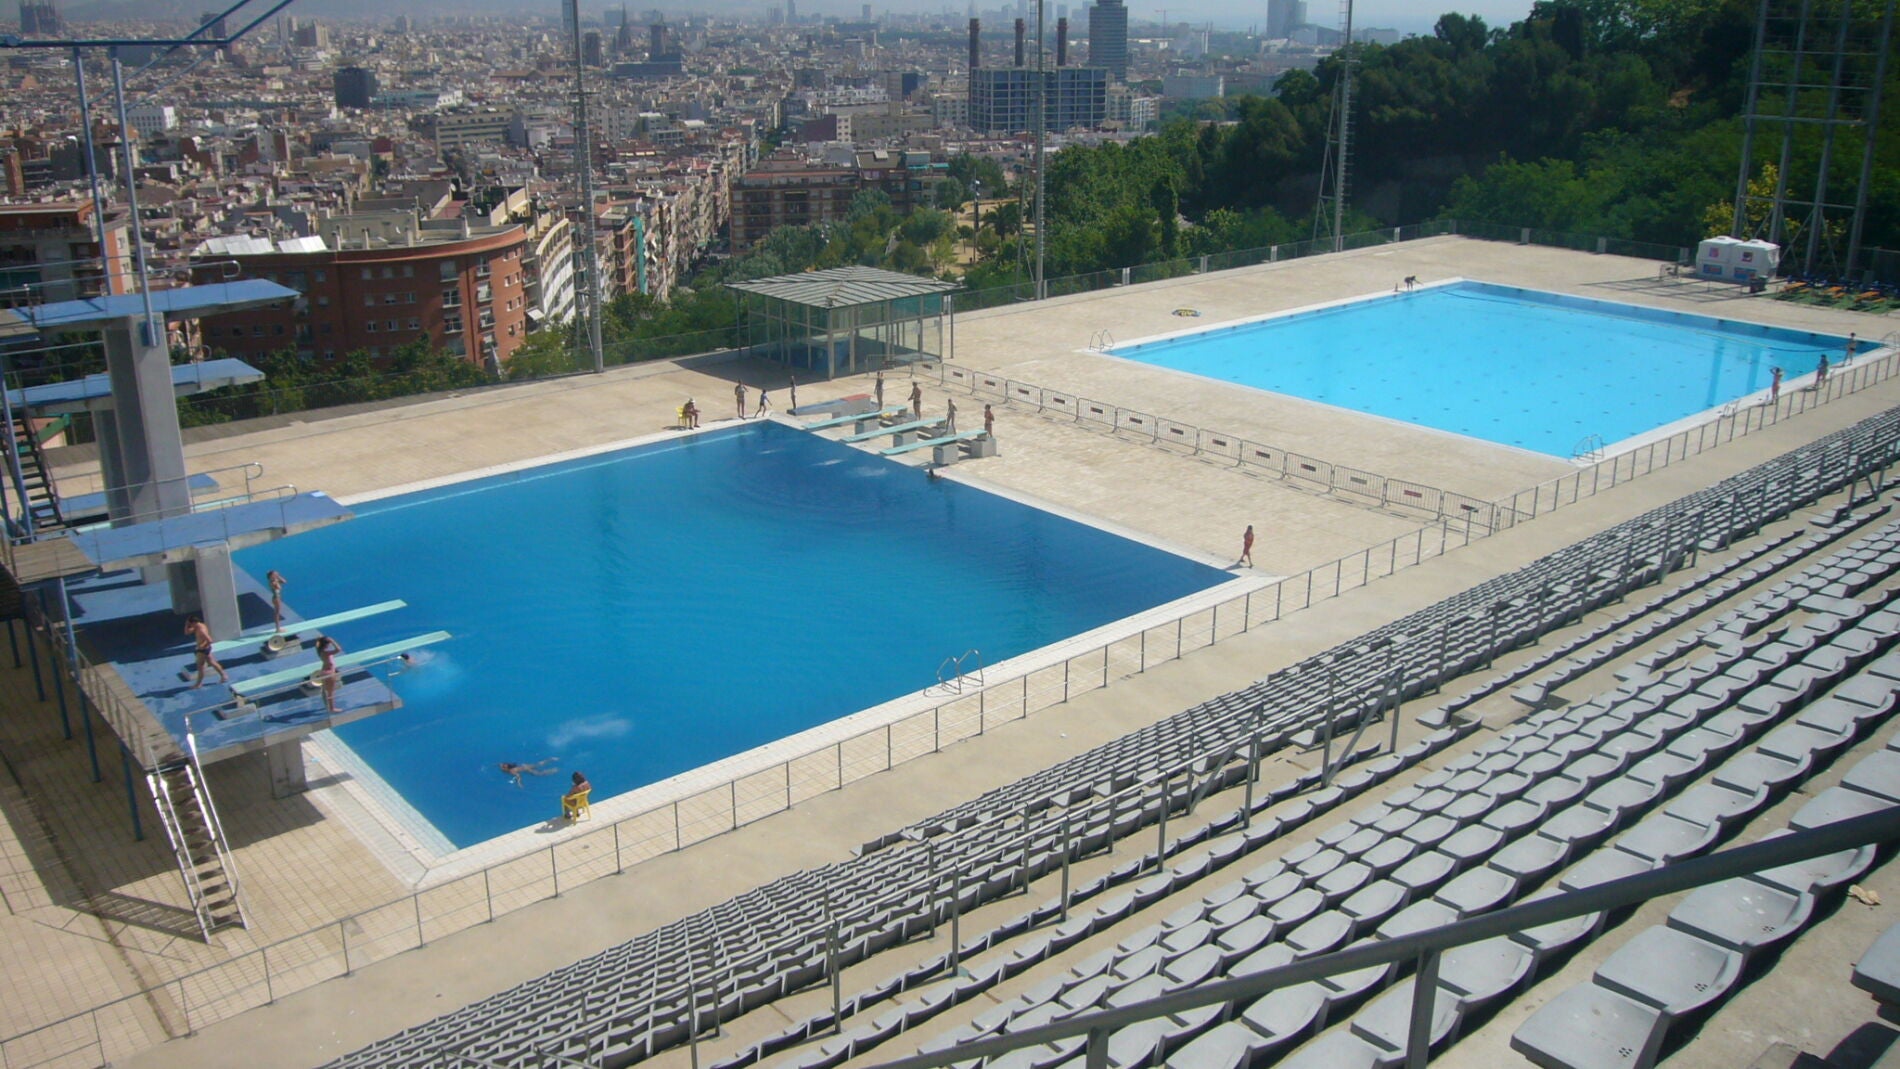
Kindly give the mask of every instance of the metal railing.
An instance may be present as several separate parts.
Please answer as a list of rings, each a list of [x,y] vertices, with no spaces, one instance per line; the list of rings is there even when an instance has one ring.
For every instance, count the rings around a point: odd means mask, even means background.
[[[1182,614],[1060,661],[957,696],[932,707],[547,847],[326,925],[152,989],[151,998],[194,1007],[186,1018],[202,1024],[427,942],[425,915],[441,935],[551,897],[574,886],[709,839],[1027,716],[1360,587],[1551,511],[1564,507],[1893,376],[1900,354],[1891,351],[1837,371],[1819,391],[1789,390],[1773,405],[1752,406],[1497,501],[1459,500],[1435,522],[1257,589]],[[47,1029],[91,1029],[87,1017],[121,1005],[117,1002],[0,1042],[0,1055]],[[99,713],[120,729],[134,715],[89,686]],[[450,902],[430,914],[424,900]],[[186,990],[202,992],[186,1003]]]
[[[1217,981],[1122,1008],[1085,1013],[1060,1021],[882,1063],[880,1069],[934,1069],[997,1056],[1028,1047],[1085,1037],[1087,1069],[1107,1069],[1109,1039],[1119,1027],[1208,1006],[1257,998],[1277,989],[1354,971],[1413,963],[1415,977],[1405,1064],[1410,1069],[1422,1069],[1428,1060],[1438,964],[1444,952],[1464,945],[1590,915],[1632,908],[1652,899],[1868,845],[1900,842],[1900,806],[1880,811],[1572,891],[1566,891],[1436,928],[1367,943],[1236,979]]]
[[[171,1007],[190,1028],[228,1016],[478,923],[791,808],[796,804],[1050,707],[1424,562],[1545,513],[1556,510],[1893,377],[1900,352],[1888,351],[1837,369],[1818,390],[1786,390],[1775,404],[1750,406],[1492,502],[1288,454],[1279,462],[1286,477],[1338,492],[1343,469],[1352,494],[1371,499],[1368,479],[1382,479],[1381,501],[1433,515],[1435,522],[1289,576],[1276,584],[1222,600],[878,727],[513,859],[282,940],[143,991],[0,1041],[0,1065],[94,1064],[109,1060],[110,1031],[133,1028],[143,1035],[150,1005]],[[82,689],[94,709],[127,741],[147,738],[137,715],[102,684]],[[1078,413],[1078,418],[1180,439],[1189,426],[1151,415],[1106,407],[1104,413]],[[1348,241],[1349,247],[1460,232],[1461,223],[1369,232]],[[1274,247],[1263,262],[1333,251],[1328,242]],[[1219,433],[1193,428],[1200,448],[1224,449]],[[103,672],[74,651],[62,650],[81,675]],[[1044,407],[1078,398],[1043,390]],[[122,1048],[129,1053],[165,1037],[162,1033]],[[134,752],[149,768],[156,753]],[[424,900],[446,903],[429,913]]]

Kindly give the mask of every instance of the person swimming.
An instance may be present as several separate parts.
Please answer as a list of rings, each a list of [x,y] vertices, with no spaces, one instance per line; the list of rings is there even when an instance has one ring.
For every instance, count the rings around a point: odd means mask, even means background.
[[[506,761],[500,762],[498,766],[503,773],[511,777],[517,787],[523,786],[522,776],[526,775],[541,776],[553,775],[556,770],[545,766],[558,764],[558,759],[551,758],[531,763],[522,763]]]

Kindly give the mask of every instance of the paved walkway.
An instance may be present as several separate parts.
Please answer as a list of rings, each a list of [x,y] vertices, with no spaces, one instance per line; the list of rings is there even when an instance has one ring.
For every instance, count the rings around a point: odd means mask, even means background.
[[[1892,383],[1773,428],[1360,591],[1011,726],[703,844],[369,967],[132,1058],[126,1052],[182,1031],[202,992],[140,1000],[105,1021],[117,1064],[310,1065],[795,869],[835,859],[868,838],[1203,699],[1900,400]],[[415,874],[391,870],[362,841],[380,833],[325,785],[302,798],[271,802],[261,760],[214,766],[210,781],[233,839],[254,926],[205,947],[195,935],[169,855],[146,806],[146,841],[132,844],[117,755],[103,747],[100,784],[92,784],[84,742],[62,740],[56,703],[36,700],[31,674],[0,654],[0,750],[10,767],[0,771],[0,960],[11,996],[0,1002],[2,1036],[304,931],[332,927],[279,955],[299,984],[321,976],[345,938],[361,953],[377,935],[376,919],[337,926],[338,919],[406,896]],[[1696,286],[1650,292],[1653,263],[1454,239],[1440,239],[974,314],[958,321],[957,363],[1184,417],[1357,466],[1482,494],[1508,492],[1565,469],[1562,464],[1268,395],[1080,353],[1091,323],[1131,336],[1175,306],[1201,307],[1206,323],[1382,289],[1406,274],[1489,278],[1879,337],[1880,320],[1755,299],[1705,307]],[[194,471],[261,460],[268,478],[345,496],[665,431],[689,394],[712,416],[728,410],[735,378],[782,392],[782,371],[754,361],[621,368],[604,375],[500,388],[239,434],[227,426],[187,447]],[[998,415],[1003,457],[954,468],[951,474],[1101,517],[1168,543],[1231,559],[1246,523],[1260,526],[1259,571],[1286,574],[1416,527],[1416,521],[1293,489],[1280,482],[1006,407]],[[800,387],[806,402],[870,389],[864,377]]]

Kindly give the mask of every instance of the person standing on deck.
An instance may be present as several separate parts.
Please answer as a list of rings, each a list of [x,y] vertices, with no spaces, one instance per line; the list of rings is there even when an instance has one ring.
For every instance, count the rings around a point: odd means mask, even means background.
[[[754,414],[755,418],[762,418],[767,415],[770,409],[769,392],[762,387],[759,392],[758,407]]]
[[[1784,372],[1780,366],[1771,368],[1771,381],[1769,391],[1768,403],[1777,404]]]
[[[320,658],[321,666],[315,677],[323,696],[326,711],[332,714],[337,713],[335,697],[340,679],[340,672],[335,663],[336,657],[342,652],[339,644],[332,638],[326,635],[319,638],[314,649]]]
[[[228,676],[225,669],[217,660],[212,650],[213,640],[208,627],[199,614],[193,613],[188,618],[184,633],[194,642],[196,677],[192,689],[199,689],[203,685],[206,668],[214,669],[218,673],[219,683],[228,683]]]
[[[915,418],[921,418],[921,414],[923,399],[921,384],[914,382],[910,397],[910,401]]]
[[[1250,524],[1246,527],[1243,537],[1243,548],[1237,564],[1244,564],[1249,567],[1254,567],[1251,554],[1255,539],[1254,527]]]
[[[788,414],[795,415],[797,410],[796,389],[796,382],[795,375],[788,371],[788,389],[790,406],[788,410]]]
[[[746,418],[746,388],[742,380],[735,385],[734,395],[736,403],[737,417],[742,420]]]
[[[884,378],[881,370],[876,373],[874,383],[874,395],[877,408],[881,411],[884,407]]]
[[[280,635],[283,631],[283,601],[282,592],[287,583],[285,578],[278,570],[272,569],[267,572],[267,582],[271,594],[274,619],[274,631]]]
[[[984,409],[983,417],[984,425],[984,433],[986,437],[994,438],[994,432],[993,430],[995,418],[992,406],[986,402]]]
[[[956,415],[957,409],[953,398],[947,399],[946,414],[946,425],[948,434],[953,435],[956,433]]]

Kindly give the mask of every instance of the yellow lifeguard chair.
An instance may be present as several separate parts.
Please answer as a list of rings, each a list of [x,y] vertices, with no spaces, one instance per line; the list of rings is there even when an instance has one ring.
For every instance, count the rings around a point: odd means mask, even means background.
[[[563,818],[569,822],[576,822],[582,819],[591,819],[591,807],[589,801],[591,793],[591,788],[563,796],[562,803]]]

